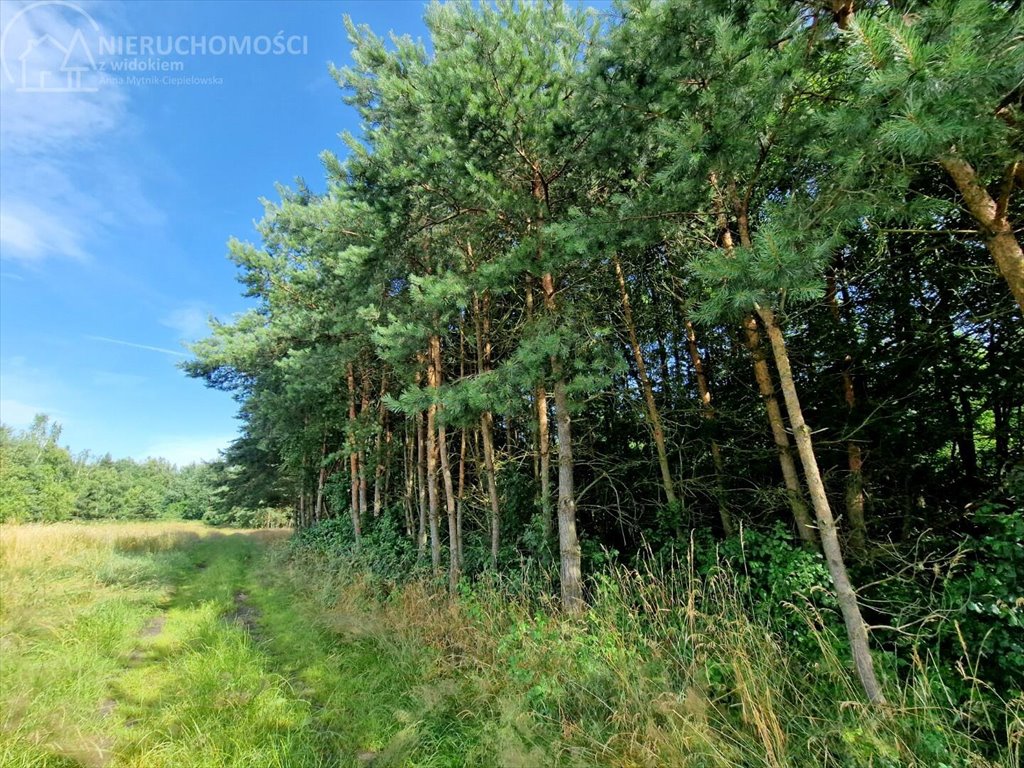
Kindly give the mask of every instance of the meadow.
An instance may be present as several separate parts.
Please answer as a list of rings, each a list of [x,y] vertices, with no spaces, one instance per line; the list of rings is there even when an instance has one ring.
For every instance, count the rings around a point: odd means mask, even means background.
[[[294,592],[282,588],[261,569],[270,547],[288,533],[280,531],[216,531],[201,524],[169,523],[19,525],[2,527],[2,629],[0,633],[0,764],[9,768],[131,766],[135,768],[241,766],[339,766],[364,764],[375,743],[367,728],[382,706],[391,718],[394,702],[378,697],[375,684],[366,684],[368,666],[386,673],[387,659],[364,641],[337,643],[299,614]]]
[[[582,617],[565,617],[523,580],[480,580],[454,600],[423,578],[397,585],[374,579],[353,560],[295,545],[288,531],[218,530],[190,522],[24,525],[2,526],[2,610],[0,614],[0,765],[12,768],[281,766],[659,766],[1008,766],[1020,764],[1022,727],[1020,701],[996,713],[1008,741],[1000,745],[969,722],[983,719],[941,700],[941,683],[925,660],[887,685],[892,701],[880,711],[860,703],[856,680],[834,651],[836,641],[809,607],[792,609],[821,645],[817,663],[808,667],[789,655],[777,635],[751,619],[749,607],[725,573],[705,578],[681,569],[675,582],[620,568],[594,580],[592,605]]]

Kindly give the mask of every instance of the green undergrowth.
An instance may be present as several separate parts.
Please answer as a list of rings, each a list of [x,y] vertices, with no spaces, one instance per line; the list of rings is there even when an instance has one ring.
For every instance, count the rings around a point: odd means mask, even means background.
[[[312,586],[307,598],[318,606],[319,622],[343,634],[382,637],[398,658],[419,659],[420,681],[411,691],[411,704],[397,713],[404,727],[397,735],[404,765],[729,766],[803,766],[959,768],[1020,765],[1024,700],[954,700],[941,670],[918,658],[898,669],[893,656],[876,653],[890,702],[883,708],[868,707],[852,672],[833,600],[796,572],[776,593],[754,593],[743,570],[695,563],[692,557],[681,557],[672,567],[609,568],[591,578],[589,609],[580,617],[561,616],[535,577],[485,574],[465,583],[453,601],[426,575],[392,580],[364,570],[369,554],[299,544],[275,571]]]

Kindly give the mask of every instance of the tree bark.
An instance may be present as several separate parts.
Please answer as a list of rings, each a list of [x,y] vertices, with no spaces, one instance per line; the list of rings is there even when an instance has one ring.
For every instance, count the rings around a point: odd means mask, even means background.
[[[770,429],[777,451],[789,503],[799,535],[805,546],[813,548],[817,546],[817,534],[805,502],[788,435],[775,392],[774,385],[761,343],[756,321],[752,315],[748,315],[742,323],[747,346],[751,353],[755,379],[765,407]],[[749,225],[749,219],[745,204],[739,200],[734,189],[730,188],[741,244],[745,248],[752,247]],[[734,246],[731,232],[726,219],[725,208],[718,190],[716,177],[712,176],[711,180],[716,196],[719,225],[722,231],[722,247],[729,253]]]
[[[360,441],[360,445],[358,453],[359,497],[359,509],[361,519],[366,520],[369,515],[367,465],[366,451],[364,441]],[[359,414],[362,416],[368,410],[370,399],[370,374],[368,369],[362,373],[362,390]]]
[[[361,522],[359,510],[359,500],[358,496],[359,478],[358,452],[356,445],[356,391],[354,369],[353,363],[349,363],[347,370],[347,380],[349,392],[349,426],[350,430],[349,439],[351,441],[350,450],[351,511],[355,542],[358,548],[361,540]]]
[[[410,540],[414,540],[415,534],[413,515],[416,473],[415,456],[416,442],[414,434],[410,432],[408,419],[406,420],[404,430],[405,438],[403,448],[404,487],[403,506],[405,525],[405,532]]]
[[[849,545],[856,552],[860,552],[865,548],[867,541],[863,471],[863,455],[859,444],[851,438],[846,440],[848,472],[846,484],[845,505],[850,528]],[[849,350],[845,352],[841,373],[841,391],[847,410],[848,423],[854,415],[857,403],[852,371],[853,360],[852,351],[853,343],[848,343]],[[836,327],[842,336],[847,336],[843,331],[843,321],[836,295],[836,276],[830,273],[827,278],[828,286],[826,296]]]
[[[843,558],[835,523],[815,456],[810,428],[805,422],[791,369],[784,337],[772,310],[766,307],[754,306],[767,332],[778,372],[785,402],[818,524],[823,549],[846,627],[853,657],[860,681],[870,702],[877,705],[885,703],[884,695],[876,676],[870,650],[866,625],[861,615],[855,592],[849,579]]]
[[[645,401],[648,421],[656,448],[663,486],[668,504],[673,508],[677,507],[678,502],[671,473],[662,423],[654,396],[653,387],[649,378],[639,343],[631,307],[629,294],[619,257],[613,254],[612,261],[619,288],[621,302],[630,345],[637,367],[638,378]]]
[[[437,426],[438,438],[438,448],[444,492],[448,526],[449,542],[449,590],[453,595],[456,591],[460,575],[460,566],[458,548],[457,507],[447,445],[447,436],[446,427],[442,420],[438,420]],[[436,334],[430,338],[431,359],[434,373],[433,382],[435,399],[442,381],[442,365],[440,336]],[[437,413],[442,413],[442,406],[436,405]]]
[[[467,434],[463,428],[460,432],[460,444],[458,478],[458,483],[456,493],[456,547],[460,569],[464,562],[463,549],[463,523],[466,474]]]
[[[765,356],[756,322],[753,316],[748,316],[743,323],[748,348],[752,356],[755,379],[766,410],[770,429],[777,451],[790,506],[801,540],[810,547],[817,547],[817,533],[804,499],[800,481],[793,456],[790,442]]]
[[[540,505],[544,530],[544,538],[545,544],[551,541],[554,527],[551,505],[550,470],[550,443],[548,409],[548,398],[545,385],[541,382],[535,387],[535,404],[537,416],[537,443],[538,471],[540,487]],[[534,306],[532,278],[527,276],[526,309],[528,318],[532,316]]]
[[[493,568],[497,569],[500,540],[500,508],[496,480],[496,473],[494,456],[493,419],[492,412],[488,408],[480,416],[480,432],[483,445],[484,466],[490,510],[491,557]],[[491,346],[489,336],[489,303],[486,291],[482,299],[475,297],[475,321],[478,370],[482,373],[490,370]],[[532,304],[532,298],[528,297],[528,301]]]
[[[428,408],[426,422],[428,514],[429,519],[432,568],[435,576],[440,575],[441,553],[439,526],[439,496],[437,483],[438,457],[436,418],[437,410],[436,399],[437,389],[436,372],[434,368],[433,355],[430,354],[427,364],[427,383],[431,393],[432,401]],[[432,336],[429,343],[431,351],[435,340]]]
[[[561,361],[557,355],[552,355],[550,360],[554,384],[553,388],[558,442],[558,521],[561,593],[563,609],[572,614],[583,612],[585,605],[582,592],[581,553],[576,526],[576,507],[574,493],[574,462],[572,448],[571,418],[569,414],[567,388]],[[546,310],[553,316],[556,312],[555,289],[552,274],[545,273],[542,279]]]
[[[688,351],[695,374],[700,399],[703,419],[711,425],[716,418],[710,390],[703,361],[697,344],[694,326],[690,321],[686,319],[685,324]],[[720,448],[716,439],[711,437],[711,451],[716,477],[716,494],[720,517],[724,532],[728,536],[734,534],[735,526],[732,517],[725,500],[725,494],[723,486],[724,466]]]
[[[1018,174],[1020,161],[1015,162],[1007,172],[999,202],[994,200],[969,163],[956,153],[952,152],[941,157],[939,162],[953,180],[963,198],[968,210],[979,226],[980,233],[1000,273],[1008,285],[1022,313],[1024,313],[1024,255],[1007,215],[1008,201]]]
[[[427,539],[428,516],[427,487],[427,448],[425,416],[422,412],[416,414],[417,470],[418,525],[417,532],[417,550],[420,555],[425,551]]]
[[[378,432],[375,441],[376,463],[374,473],[374,485],[372,514],[374,519],[378,518],[382,510],[383,500],[383,477],[385,472],[384,451],[385,442],[384,438],[387,431],[387,411],[385,403],[386,387],[386,376],[382,375],[381,382],[379,404]]]
[[[492,566],[497,570],[500,541],[500,511],[494,457],[493,432],[493,418],[490,411],[485,411],[481,417],[481,431],[488,496],[490,504],[491,518],[491,552]]]
[[[326,434],[323,439],[320,457],[320,468],[318,474],[316,497],[314,509],[314,521],[318,522],[324,518],[324,492],[327,473],[327,468],[324,463],[326,455]]]

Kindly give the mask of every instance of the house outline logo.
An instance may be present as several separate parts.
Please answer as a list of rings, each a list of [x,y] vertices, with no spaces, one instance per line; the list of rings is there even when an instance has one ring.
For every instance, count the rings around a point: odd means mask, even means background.
[[[83,79],[83,74],[99,71],[80,22],[69,39],[63,42],[48,31],[29,39],[17,56],[8,54],[8,35],[19,19],[37,9],[49,6],[66,8],[80,16],[98,37],[101,30],[99,24],[81,7],[65,0],[42,0],[27,6],[14,15],[6,25],[0,38],[0,59],[4,75],[8,81],[16,84],[16,93],[83,93],[96,92],[98,88],[89,84],[88,78]],[[9,58],[17,59],[16,74],[12,70]],[[61,61],[55,68],[51,63],[57,59]]]

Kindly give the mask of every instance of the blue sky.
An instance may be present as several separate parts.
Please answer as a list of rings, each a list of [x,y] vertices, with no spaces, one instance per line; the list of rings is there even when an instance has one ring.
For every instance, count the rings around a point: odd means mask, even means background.
[[[64,426],[62,441],[74,450],[138,458],[160,455],[177,463],[213,458],[238,432],[235,401],[186,377],[174,366],[185,358],[182,343],[203,336],[209,314],[225,320],[246,307],[224,246],[229,237],[254,238],[253,221],[261,216],[260,197],[274,197],[274,184],[303,176],[315,190],[323,186],[318,154],[324,149],[342,150],[339,131],[358,131],[358,121],[327,72],[327,62],[349,63],[349,49],[341,19],[346,13],[377,31],[425,36],[420,0],[330,0],[238,2],[4,2],[0,3],[3,66],[0,84],[0,419],[9,426],[26,427],[35,412],[48,412]],[[141,55],[142,37],[175,48],[167,55]],[[256,54],[281,32],[284,52]],[[243,52],[214,53],[232,35]],[[169,66],[172,70],[125,71],[131,60],[136,67]]]

